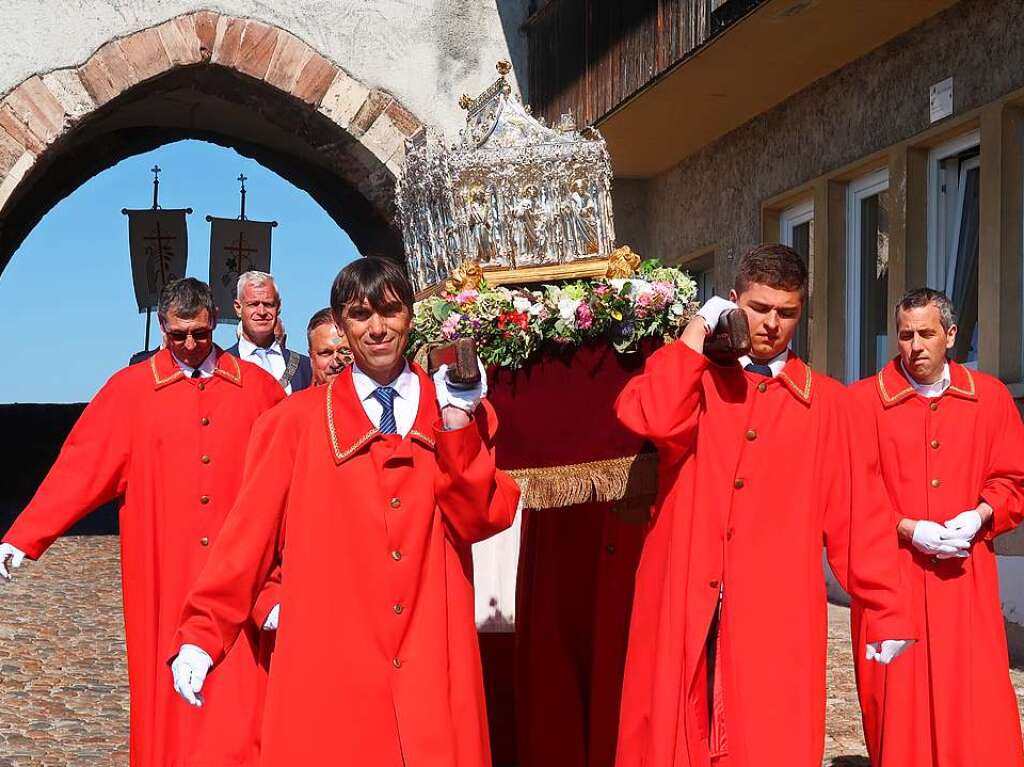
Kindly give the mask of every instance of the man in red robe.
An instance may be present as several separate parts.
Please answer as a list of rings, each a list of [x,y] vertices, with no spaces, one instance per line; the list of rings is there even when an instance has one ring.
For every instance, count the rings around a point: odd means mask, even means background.
[[[171,664],[176,688],[189,703],[198,704],[208,670],[215,681],[271,567],[281,562],[281,611],[262,730],[262,764],[275,766],[344,764],[396,767],[407,764],[485,767],[490,761],[471,572],[471,545],[511,525],[520,492],[511,478],[496,469],[492,446],[497,423],[493,409],[484,400],[485,380],[475,389],[460,392],[447,383],[444,366],[433,378],[403,358],[412,319],[412,288],[397,263],[366,257],[343,268],[332,287],[331,307],[351,347],[355,362],[326,385],[299,392],[259,421],[248,457],[242,489],[209,563],[187,601],[175,646],[181,648]]]
[[[953,306],[944,293],[920,288],[907,294],[895,307],[899,355],[876,375],[852,385],[852,396],[858,408],[859,441],[876,443],[891,506],[890,530],[898,536],[902,582],[909,595],[921,642],[904,662],[889,668],[878,667],[858,655],[858,681],[867,743],[874,767],[1024,767],[1024,753],[1017,702],[1008,671],[1007,650],[993,538],[1017,526],[1024,517],[1024,427],[1009,392],[999,380],[946,359],[958,333]],[[851,613],[853,636],[861,640],[871,632],[871,612],[856,598]]]
[[[914,634],[901,608],[895,542],[866,461],[852,462],[844,387],[813,371],[788,348],[803,308],[808,273],[799,255],[782,245],[760,245],[742,258],[730,298],[746,311],[751,333],[751,352],[739,365],[717,366],[702,354],[704,340],[730,302],[713,298],[686,328],[681,340],[654,353],[616,401],[617,415],[629,429],[654,441],[660,456],[659,494],[638,570],[621,709],[617,765],[653,767],[820,767],[824,742],[826,635],[826,596],[821,557],[823,543],[838,579],[870,609],[873,629],[865,637],[888,663]]]
[[[130,755],[132,767],[160,767],[198,764],[255,765],[262,688],[265,675],[256,663],[260,640],[259,625],[248,623],[208,694],[209,709],[205,718],[182,706],[165,684],[166,662],[185,595],[206,561],[240,484],[244,449],[256,419],[285,396],[280,386],[265,371],[218,350],[211,339],[217,316],[208,285],[188,277],[169,284],[161,294],[158,311],[165,347],[143,362],[116,373],[86,407],[37,493],[9,530],[0,549],[0,574],[8,578],[7,559],[16,567],[25,556],[36,560],[58,536],[91,511],[115,498],[120,499],[121,564],[130,695]]]

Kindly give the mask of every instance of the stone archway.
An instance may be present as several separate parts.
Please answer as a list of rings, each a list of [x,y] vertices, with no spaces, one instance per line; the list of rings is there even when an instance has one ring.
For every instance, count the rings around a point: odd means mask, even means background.
[[[204,10],[179,16],[102,45],[82,65],[33,75],[0,99],[0,272],[29,231],[53,205],[92,176],[124,158],[182,138],[200,138],[237,149],[307,191],[350,236],[361,252],[401,258],[401,239],[394,213],[393,191],[406,140],[422,129],[422,123],[389,94],[363,84],[287,30],[258,21]]]

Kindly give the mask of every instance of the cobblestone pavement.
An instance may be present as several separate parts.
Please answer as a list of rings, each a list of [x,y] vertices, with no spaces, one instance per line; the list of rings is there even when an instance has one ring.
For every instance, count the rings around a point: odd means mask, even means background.
[[[25,563],[11,584],[0,584],[0,767],[86,767],[127,765],[127,691],[120,592],[117,538],[84,537],[59,540],[40,563]],[[826,767],[868,767],[862,737],[849,644],[848,610],[831,606],[827,714]],[[1024,712],[1024,672],[1013,671],[1013,681]]]

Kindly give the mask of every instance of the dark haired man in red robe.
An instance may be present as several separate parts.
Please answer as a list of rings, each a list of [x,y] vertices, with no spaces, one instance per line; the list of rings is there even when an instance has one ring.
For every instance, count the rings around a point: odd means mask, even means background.
[[[826,626],[826,599],[821,557],[823,543],[840,582],[860,598],[873,618],[866,640],[883,663],[892,659],[913,635],[899,596],[895,539],[866,459],[854,459],[842,385],[813,371],[788,348],[803,308],[808,273],[799,255],[782,245],[763,245],[743,256],[730,302],[713,298],[686,328],[681,339],[650,356],[643,374],[629,382],[616,403],[617,416],[629,429],[652,440],[659,450],[660,478],[655,514],[638,569],[621,709],[617,767],[820,767],[824,744]],[[716,366],[701,351],[722,310],[737,304],[747,313],[752,341],[750,356],[731,366]]]
[[[876,767],[1024,767],[1019,709],[1009,675],[1007,648],[993,540],[1024,520],[1024,425],[1009,393],[1001,381],[947,359],[947,351],[955,346],[957,331],[954,308],[944,293],[922,288],[908,293],[895,307],[899,355],[877,374],[853,385],[858,443],[876,443],[890,503],[890,531],[898,536],[901,574],[919,630],[920,643],[902,663],[885,669],[858,657],[858,682],[868,750]],[[854,641],[871,632],[871,613],[855,598],[851,615]]]
[[[487,380],[472,390],[457,390],[447,382],[444,365],[433,378],[404,358],[412,317],[412,289],[398,264],[370,257],[345,266],[334,283],[331,304],[355,361],[328,384],[299,392],[258,422],[247,462],[243,486],[220,541],[187,602],[175,644],[178,651],[171,664],[175,687],[190,704],[198,705],[207,671],[214,682],[272,567],[281,562],[280,624],[269,682],[262,735],[261,765],[276,767],[347,764],[374,767],[410,765],[490,766],[490,754],[473,596],[470,545],[511,525],[520,492],[512,479],[496,469],[493,448],[497,417],[484,398]]]
[[[216,315],[209,286],[188,277],[169,284],[161,295],[158,311],[165,347],[144,361],[116,373],[83,411],[48,476],[0,544],[0,574],[8,578],[7,559],[16,567],[24,556],[36,560],[59,535],[88,513],[112,499],[120,499],[121,563],[131,708],[131,764],[135,767],[196,764],[255,765],[264,674],[257,662],[261,641],[260,626],[249,621],[224,664],[224,673],[208,691],[209,710],[204,718],[180,704],[165,683],[166,662],[185,595],[208,558],[241,481],[244,450],[256,419],[285,396],[279,384],[265,372],[218,349],[211,341]],[[263,598],[272,603],[277,598],[270,589]]]

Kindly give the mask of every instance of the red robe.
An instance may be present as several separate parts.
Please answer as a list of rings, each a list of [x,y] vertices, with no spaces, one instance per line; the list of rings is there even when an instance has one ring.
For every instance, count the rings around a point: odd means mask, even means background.
[[[1024,426],[1007,388],[996,379],[950,362],[951,385],[941,397],[930,399],[917,396],[895,360],[875,376],[852,385],[852,396],[859,409],[860,442],[877,442],[883,476],[892,504],[891,530],[901,518],[926,519],[941,524],[984,500],[994,508],[993,522],[980,530],[966,559],[935,560],[900,542],[900,569],[918,627],[919,643],[906,658],[888,667],[866,662],[855,652],[866,740],[875,767],[1024,767],[1020,721],[1010,677],[993,538],[1019,524],[1024,516]],[[851,613],[852,635],[860,641],[870,629],[870,618],[856,599]]]
[[[120,497],[121,564],[131,709],[131,764],[135,767],[239,766],[255,764],[263,675],[256,662],[260,633],[251,621],[245,628],[245,640],[237,643],[218,678],[207,688],[202,712],[184,705],[173,690],[166,662],[185,595],[207,560],[241,481],[244,448],[257,417],[285,397],[280,385],[257,367],[220,351],[213,378],[187,379],[166,349],[115,374],[86,407],[37,493],[3,539],[34,559],[75,522],[104,503]]]
[[[452,432],[441,429],[432,380],[417,366],[412,367],[420,379],[420,402],[413,428],[405,438],[382,435],[369,421],[356,394],[350,367],[328,385],[297,392],[258,422],[241,492],[210,562],[187,601],[176,643],[196,643],[217,662],[210,678],[216,681],[225,651],[231,647],[275,561],[281,560],[281,615],[265,708],[261,764],[275,767],[346,764],[380,767],[483,767],[490,764],[483,686],[475,625],[470,545],[511,525],[519,495],[515,482],[495,468],[492,446],[496,422],[493,410],[483,402],[470,426]]]
[[[638,571],[624,683],[617,758],[617,767],[668,767],[718,765],[736,767],[820,767],[823,752],[827,621],[822,546],[842,584],[862,598],[875,617],[867,641],[913,636],[900,607],[895,541],[883,506],[859,501],[860,489],[872,487],[865,462],[852,463],[843,386],[812,371],[793,354],[777,378],[767,379],[734,367],[718,367],[679,342],[659,350],[648,360],[644,373],[629,383],[616,402],[617,415],[628,428],[654,441],[660,453],[659,495]],[[706,641],[721,589],[722,597],[713,698],[714,718],[709,717]]]
[[[613,763],[634,576],[646,528],[641,519],[627,520],[611,510],[612,503],[591,503],[556,509],[524,510],[516,612],[516,722],[519,765],[523,767],[611,767]]]

